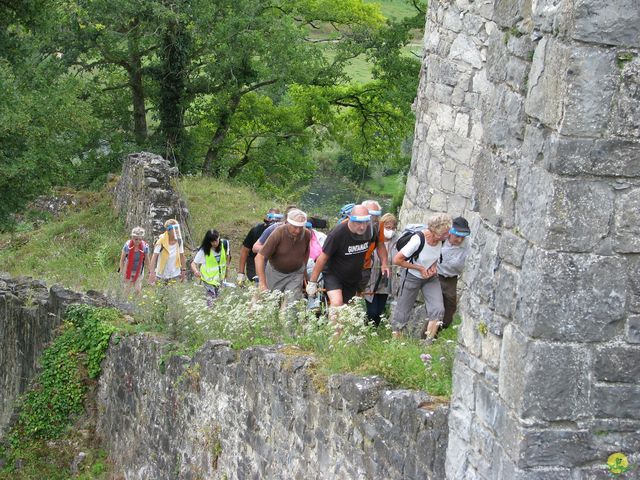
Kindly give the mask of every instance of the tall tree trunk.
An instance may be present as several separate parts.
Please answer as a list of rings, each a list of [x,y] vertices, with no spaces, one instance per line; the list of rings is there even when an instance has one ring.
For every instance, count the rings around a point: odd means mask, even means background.
[[[229,130],[232,118],[236,111],[242,96],[241,92],[237,91],[231,97],[226,109],[221,113],[217,128],[207,151],[202,168],[202,173],[205,175],[212,175],[214,172],[216,164],[219,160],[222,147]]]
[[[160,52],[161,60],[161,67],[159,72],[160,100],[159,106],[160,128],[167,151],[167,155],[172,155],[182,171],[186,167],[185,160],[184,111],[183,107],[187,70],[191,40],[185,26],[175,20],[168,23],[164,34],[163,47]]]
[[[129,36],[128,45],[129,61],[128,68],[129,84],[132,96],[134,127],[134,133],[137,145],[142,145],[146,142],[147,136],[147,130],[145,100],[144,94],[141,56],[139,48],[139,41],[136,28],[140,21],[136,18],[132,21],[133,33]]]

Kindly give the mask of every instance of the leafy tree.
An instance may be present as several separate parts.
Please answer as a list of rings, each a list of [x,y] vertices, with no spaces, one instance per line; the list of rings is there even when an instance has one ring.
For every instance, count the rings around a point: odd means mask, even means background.
[[[82,152],[87,150],[94,140],[99,123],[91,113],[90,108],[80,98],[85,85],[83,80],[66,74],[58,57],[44,53],[36,34],[50,28],[50,2],[43,1],[28,5],[21,3],[17,5],[0,3],[0,96],[0,199],[0,229],[4,230],[12,226],[12,218],[10,214],[20,209],[33,197],[44,192],[52,185],[65,183],[74,168],[73,164]]]

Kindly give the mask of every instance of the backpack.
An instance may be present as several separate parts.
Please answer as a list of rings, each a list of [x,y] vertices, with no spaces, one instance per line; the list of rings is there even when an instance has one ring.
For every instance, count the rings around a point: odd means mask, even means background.
[[[340,222],[347,218],[350,214],[355,205],[354,203],[350,203],[345,205],[340,209],[339,216],[339,222]]]
[[[395,244],[395,248],[399,251],[405,246],[406,246],[412,237],[417,234],[419,238],[420,242],[418,249],[407,259],[411,264],[417,259],[425,244],[425,239],[424,235],[422,231],[427,227],[422,224],[409,224],[403,231],[399,238],[397,240]]]

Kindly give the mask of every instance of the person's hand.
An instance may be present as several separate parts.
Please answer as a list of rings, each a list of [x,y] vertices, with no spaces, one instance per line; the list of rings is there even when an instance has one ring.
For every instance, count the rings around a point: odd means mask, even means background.
[[[201,278],[201,276],[202,276],[200,271],[198,270],[194,271],[193,273],[196,278]]]
[[[238,273],[237,276],[237,282],[238,284],[242,284],[246,279],[246,277],[244,273]]]
[[[432,266],[427,269],[427,274],[428,276],[424,278],[430,278],[436,275],[437,273],[437,266],[435,262]]]
[[[156,275],[154,271],[151,271],[149,274],[149,278],[148,280],[151,285],[155,284],[156,279]]]
[[[267,287],[266,283],[261,282],[260,281],[259,286],[260,291],[264,292],[268,291],[268,287]]]
[[[309,297],[313,297],[317,294],[318,288],[318,283],[309,281],[307,284],[306,288],[306,292]]]
[[[389,278],[391,274],[391,270],[389,266],[385,266],[381,267],[381,272],[383,276]]]

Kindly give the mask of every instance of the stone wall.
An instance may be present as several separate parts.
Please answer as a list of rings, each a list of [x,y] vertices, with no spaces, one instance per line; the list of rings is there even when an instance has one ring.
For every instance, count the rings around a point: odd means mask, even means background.
[[[640,464],[640,136],[640,3],[636,0],[450,0],[432,0],[428,11],[413,160],[400,220],[406,222],[423,220],[435,210],[467,215],[473,225],[473,247],[465,275],[466,290],[462,306],[463,319],[454,369],[454,392],[451,405],[447,473],[449,479],[559,479],[606,478],[606,457],[615,452],[625,453],[631,463]]]
[[[40,354],[53,338],[67,306],[74,303],[90,303],[96,305],[106,305],[106,300],[99,295],[83,295],[55,286],[48,289],[42,282],[26,278],[11,278],[5,275],[0,275],[0,436],[4,433],[10,422],[14,409],[15,402],[19,395],[25,391],[36,371]]]
[[[176,218],[182,227],[182,232],[187,246],[193,246],[189,228],[189,213],[185,203],[173,187],[172,182],[178,173],[177,169],[161,156],[145,152],[129,154],[123,163],[122,174],[115,188],[114,197],[114,206],[124,220],[126,229],[129,233],[133,227],[140,226],[146,230],[147,241],[152,243],[164,230],[164,222],[170,218]]]
[[[346,375],[332,376],[325,385],[315,377],[312,357],[281,353],[275,348],[255,347],[239,352],[232,350],[226,342],[210,341],[190,359],[183,357],[169,357],[166,342],[143,335],[113,341],[103,366],[98,397],[99,424],[98,429],[117,471],[129,479],[169,478],[288,479],[444,479],[444,457],[447,441],[447,406],[437,404],[423,392],[392,390],[378,377],[363,378]]]

